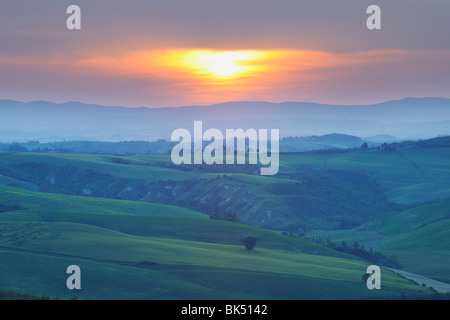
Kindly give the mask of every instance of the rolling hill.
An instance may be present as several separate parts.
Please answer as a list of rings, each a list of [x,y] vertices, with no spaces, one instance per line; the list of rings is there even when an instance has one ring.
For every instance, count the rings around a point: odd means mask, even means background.
[[[370,261],[308,240],[327,239],[337,243],[356,241],[389,257],[395,256],[404,270],[450,283],[448,241],[450,196],[448,186],[450,170],[447,164],[449,150],[443,139],[385,145],[377,148],[281,154],[280,173],[272,178],[254,175],[255,166],[173,166],[168,155],[144,155],[128,156],[85,154],[0,152],[0,265],[3,271],[0,279],[0,291],[10,289],[36,294],[71,298],[65,287],[65,266],[78,263],[83,269],[85,287],[80,298],[143,299],[312,299],[332,299],[397,297],[401,294],[427,294],[431,292],[383,268],[383,291],[368,291],[361,279]],[[257,247],[248,252],[241,243],[247,235],[258,236]],[[105,290],[104,282],[114,290]]]
[[[83,269],[83,289],[76,294],[81,298],[100,299],[267,299],[309,299],[370,298],[402,294],[425,294],[429,291],[399,277],[387,270],[383,270],[383,292],[368,291],[361,279],[368,263],[319,245],[271,231],[224,221],[219,221],[191,216],[178,217],[143,215],[135,216],[120,212],[85,213],[91,209],[91,204],[80,201],[78,209],[52,211],[37,204],[27,210],[11,211],[0,213],[0,249],[2,274],[0,284],[2,290],[13,289],[34,294],[69,298],[74,293],[64,290],[66,266],[78,264]],[[257,248],[250,252],[238,241],[248,234],[258,235],[259,239]],[[37,199],[41,194],[46,203],[49,195],[21,191],[25,197]],[[130,202],[123,202],[124,207],[130,207]],[[8,188],[3,188],[2,193],[8,192]]]
[[[448,243],[450,227],[450,202],[446,201],[410,208],[390,217],[367,223],[354,229],[329,231],[319,230],[308,233],[307,237],[313,237],[317,240],[329,239],[333,242],[338,244],[344,241],[350,245],[356,241],[367,249],[377,250],[389,257],[395,256],[403,270],[425,276],[446,283],[450,283],[450,252]]]

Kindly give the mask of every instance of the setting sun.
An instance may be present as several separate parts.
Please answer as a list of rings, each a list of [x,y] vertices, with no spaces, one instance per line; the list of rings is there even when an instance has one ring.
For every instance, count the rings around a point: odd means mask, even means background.
[[[225,77],[227,78],[237,76],[252,68],[251,67],[243,65],[243,62],[247,61],[254,57],[252,53],[246,52],[220,52],[218,53],[202,53],[198,54],[196,58],[197,62],[197,66],[207,72],[217,77]]]
[[[185,67],[194,71],[197,75],[216,78],[217,79],[231,79],[249,75],[250,74],[262,68],[254,63],[264,57],[263,53],[255,51],[228,51],[224,52],[208,51],[195,50],[181,53],[177,60]]]

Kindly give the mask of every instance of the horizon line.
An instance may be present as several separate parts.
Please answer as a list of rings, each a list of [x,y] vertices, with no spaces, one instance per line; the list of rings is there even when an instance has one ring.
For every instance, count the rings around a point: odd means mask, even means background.
[[[76,101],[56,102],[45,100],[38,100],[24,101],[12,99],[0,99],[0,102],[12,102],[28,104],[35,103],[49,103],[57,105],[77,104],[81,104],[89,106],[97,106],[111,108],[116,108],[139,109],[145,108],[146,109],[167,109],[186,108],[197,107],[204,108],[228,104],[239,103],[258,103],[275,104],[279,105],[284,104],[311,104],[329,106],[372,106],[392,102],[408,100],[438,99],[446,100],[450,100],[450,98],[444,97],[439,97],[425,96],[423,97],[407,97],[396,99],[388,100],[384,100],[381,102],[365,104],[337,104],[325,103],[306,101],[284,101],[280,102],[251,100],[235,100],[224,102],[215,103],[202,105],[190,105],[168,106],[153,107],[147,106],[138,106],[134,107],[122,105],[106,105],[95,103]]]

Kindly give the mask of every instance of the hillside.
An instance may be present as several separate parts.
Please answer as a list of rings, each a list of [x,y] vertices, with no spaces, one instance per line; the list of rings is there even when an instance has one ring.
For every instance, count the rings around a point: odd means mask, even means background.
[[[390,218],[383,220],[379,228],[379,232],[394,235],[381,241],[380,248],[384,253],[396,255],[406,270],[426,276],[443,282],[450,283],[450,253],[448,241],[450,238],[450,202],[443,202],[414,208],[403,212]]]
[[[220,219],[230,219],[257,226],[294,232],[300,230],[353,228],[370,220],[385,218],[399,212],[406,207],[450,198],[450,190],[447,182],[450,177],[450,170],[446,163],[450,153],[450,149],[443,146],[447,138],[439,138],[434,140],[391,144],[364,150],[359,148],[346,151],[333,151],[281,154],[280,172],[274,178],[255,175],[259,167],[255,165],[235,166],[222,165],[178,166],[172,164],[169,155],[149,155],[131,156],[31,153],[0,153],[0,183],[33,191],[68,194],[87,197],[108,198],[165,204],[190,208]],[[430,143],[432,147],[422,147]]]
[[[426,225],[416,230],[412,231],[387,239],[383,242],[382,247],[392,250],[411,250],[436,253],[441,254],[450,255],[450,248],[446,242],[450,237],[450,218],[433,223],[429,225]]]
[[[56,272],[66,264],[81,263],[92,286],[81,297],[181,299],[185,297],[251,299],[365,298],[404,294],[422,294],[430,291],[383,270],[383,292],[369,292],[361,280],[366,267],[373,262],[352,251],[341,251],[343,240],[351,247],[356,240],[359,248],[377,250],[378,265],[394,262],[405,271],[450,283],[448,242],[450,195],[447,138],[443,137],[427,141],[407,142],[337,151],[324,151],[280,154],[280,172],[275,176],[266,177],[255,174],[256,165],[232,166],[174,166],[169,155],[144,155],[126,156],[93,154],[0,152],[0,263],[5,275],[0,278],[0,290],[11,289],[36,295],[48,294],[68,297],[63,288],[55,288],[49,270]],[[98,286],[118,271],[124,278],[112,281],[116,292],[107,292]],[[257,247],[247,252],[242,243],[247,235],[258,236]],[[30,283],[16,284],[24,274],[30,274]],[[37,269],[30,270],[30,260]],[[34,271],[45,275],[37,278]],[[347,140],[356,138],[333,136]]]
[[[301,171],[283,172],[275,177],[265,177],[253,174],[256,166],[176,166],[171,163],[169,156],[136,156],[122,157],[101,155],[14,153],[0,153],[0,173],[7,184],[26,188],[31,191],[68,194],[89,197],[121,199],[174,205],[190,208],[220,219],[236,220],[247,224],[274,229],[296,232],[300,229],[318,228],[327,220],[327,228],[356,226],[373,217],[384,217],[395,212],[396,205],[388,201],[381,188],[373,177],[350,170],[318,170],[313,166],[304,166],[300,163]],[[283,156],[281,166],[283,171],[283,163],[289,163],[291,156]]]
[[[83,197],[71,196],[59,194],[37,193],[6,186],[0,186],[0,203],[3,205],[15,205],[20,204],[21,210],[26,210],[47,212],[54,211],[73,211],[80,212],[84,214],[92,213],[101,214],[128,214],[137,215],[189,217],[204,218],[206,216],[189,209],[173,206],[163,205],[150,203],[118,200],[101,198]]]
[[[411,272],[450,284],[450,253],[448,244],[450,225],[450,202],[446,201],[420,206],[408,209],[390,217],[377,221],[373,221],[353,229],[329,231],[319,230],[306,234],[318,242],[324,242],[326,238],[334,243],[339,244],[343,241],[351,245],[356,241],[367,249],[377,250],[386,256],[395,258],[403,270]]]
[[[450,202],[447,201],[438,203],[411,208],[393,216],[382,220],[378,230],[383,233],[389,235],[398,235],[412,231],[440,221],[450,219]]]
[[[299,166],[311,166],[321,170],[342,170],[364,172],[375,178],[381,184],[385,187],[386,194],[389,199],[397,203],[412,204],[446,199],[450,198],[450,191],[448,184],[450,177],[450,169],[446,161],[450,156],[450,148],[445,147],[425,148],[405,146],[380,150],[374,149],[362,152],[358,151],[318,153],[303,153],[294,155],[285,155],[280,165],[280,174],[294,174]]]
[[[137,236],[156,236],[184,240],[239,245],[245,235],[252,234],[260,237],[259,246],[270,248],[332,256],[342,257],[343,255],[324,247],[296,238],[285,236],[280,233],[258,228],[230,222],[210,219],[205,215],[185,208],[156,204],[119,200],[80,197],[54,194],[36,193],[9,187],[0,187],[0,204],[9,205],[11,209],[3,212],[0,217],[0,221],[21,222],[32,222],[38,225],[43,222],[68,222],[91,225]],[[11,204],[21,203],[20,208],[14,208]],[[8,236],[3,229],[3,237]]]
[[[430,292],[387,271],[383,271],[383,292],[369,291],[361,281],[367,264],[359,259],[335,251],[316,244],[270,231],[228,222],[190,216],[176,217],[143,215],[135,216],[118,212],[86,213],[86,209],[91,209],[89,203],[80,202],[78,209],[52,211],[44,208],[38,202],[34,207],[31,202],[28,210],[16,210],[0,213],[0,248],[2,275],[0,282],[2,290],[13,289],[38,295],[48,295],[69,298],[71,293],[57,283],[65,283],[65,267],[75,263],[83,269],[83,290],[76,294],[83,299],[230,299],[326,299],[371,297],[407,294],[425,294]],[[259,237],[257,248],[251,252],[247,251],[239,240],[248,233]],[[37,199],[41,195],[46,199],[47,195],[21,191],[26,198]],[[15,188],[3,188],[3,192],[13,192]],[[20,281],[25,274],[31,281]],[[124,206],[129,207],[130,202],[123,202]],[[310,288],[303,291],[297,288]],[[105,281],[109,284],[105,290]],[[67,201],[72,196],[65,196]]]

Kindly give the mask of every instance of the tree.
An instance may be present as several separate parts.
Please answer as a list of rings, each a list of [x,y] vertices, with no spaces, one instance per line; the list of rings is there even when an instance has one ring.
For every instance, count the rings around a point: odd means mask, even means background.
[[[247,250],[252,250],[255,246],[257,242],[258,238],[255,236],[246,236],[243,241],[244,244]]]
[[[14,152],[28,152],[28,150],[24,147],[22,145],[16,144],[11,144],[13,145],[9,145],[6,149],[5,147],[5,151]]]

